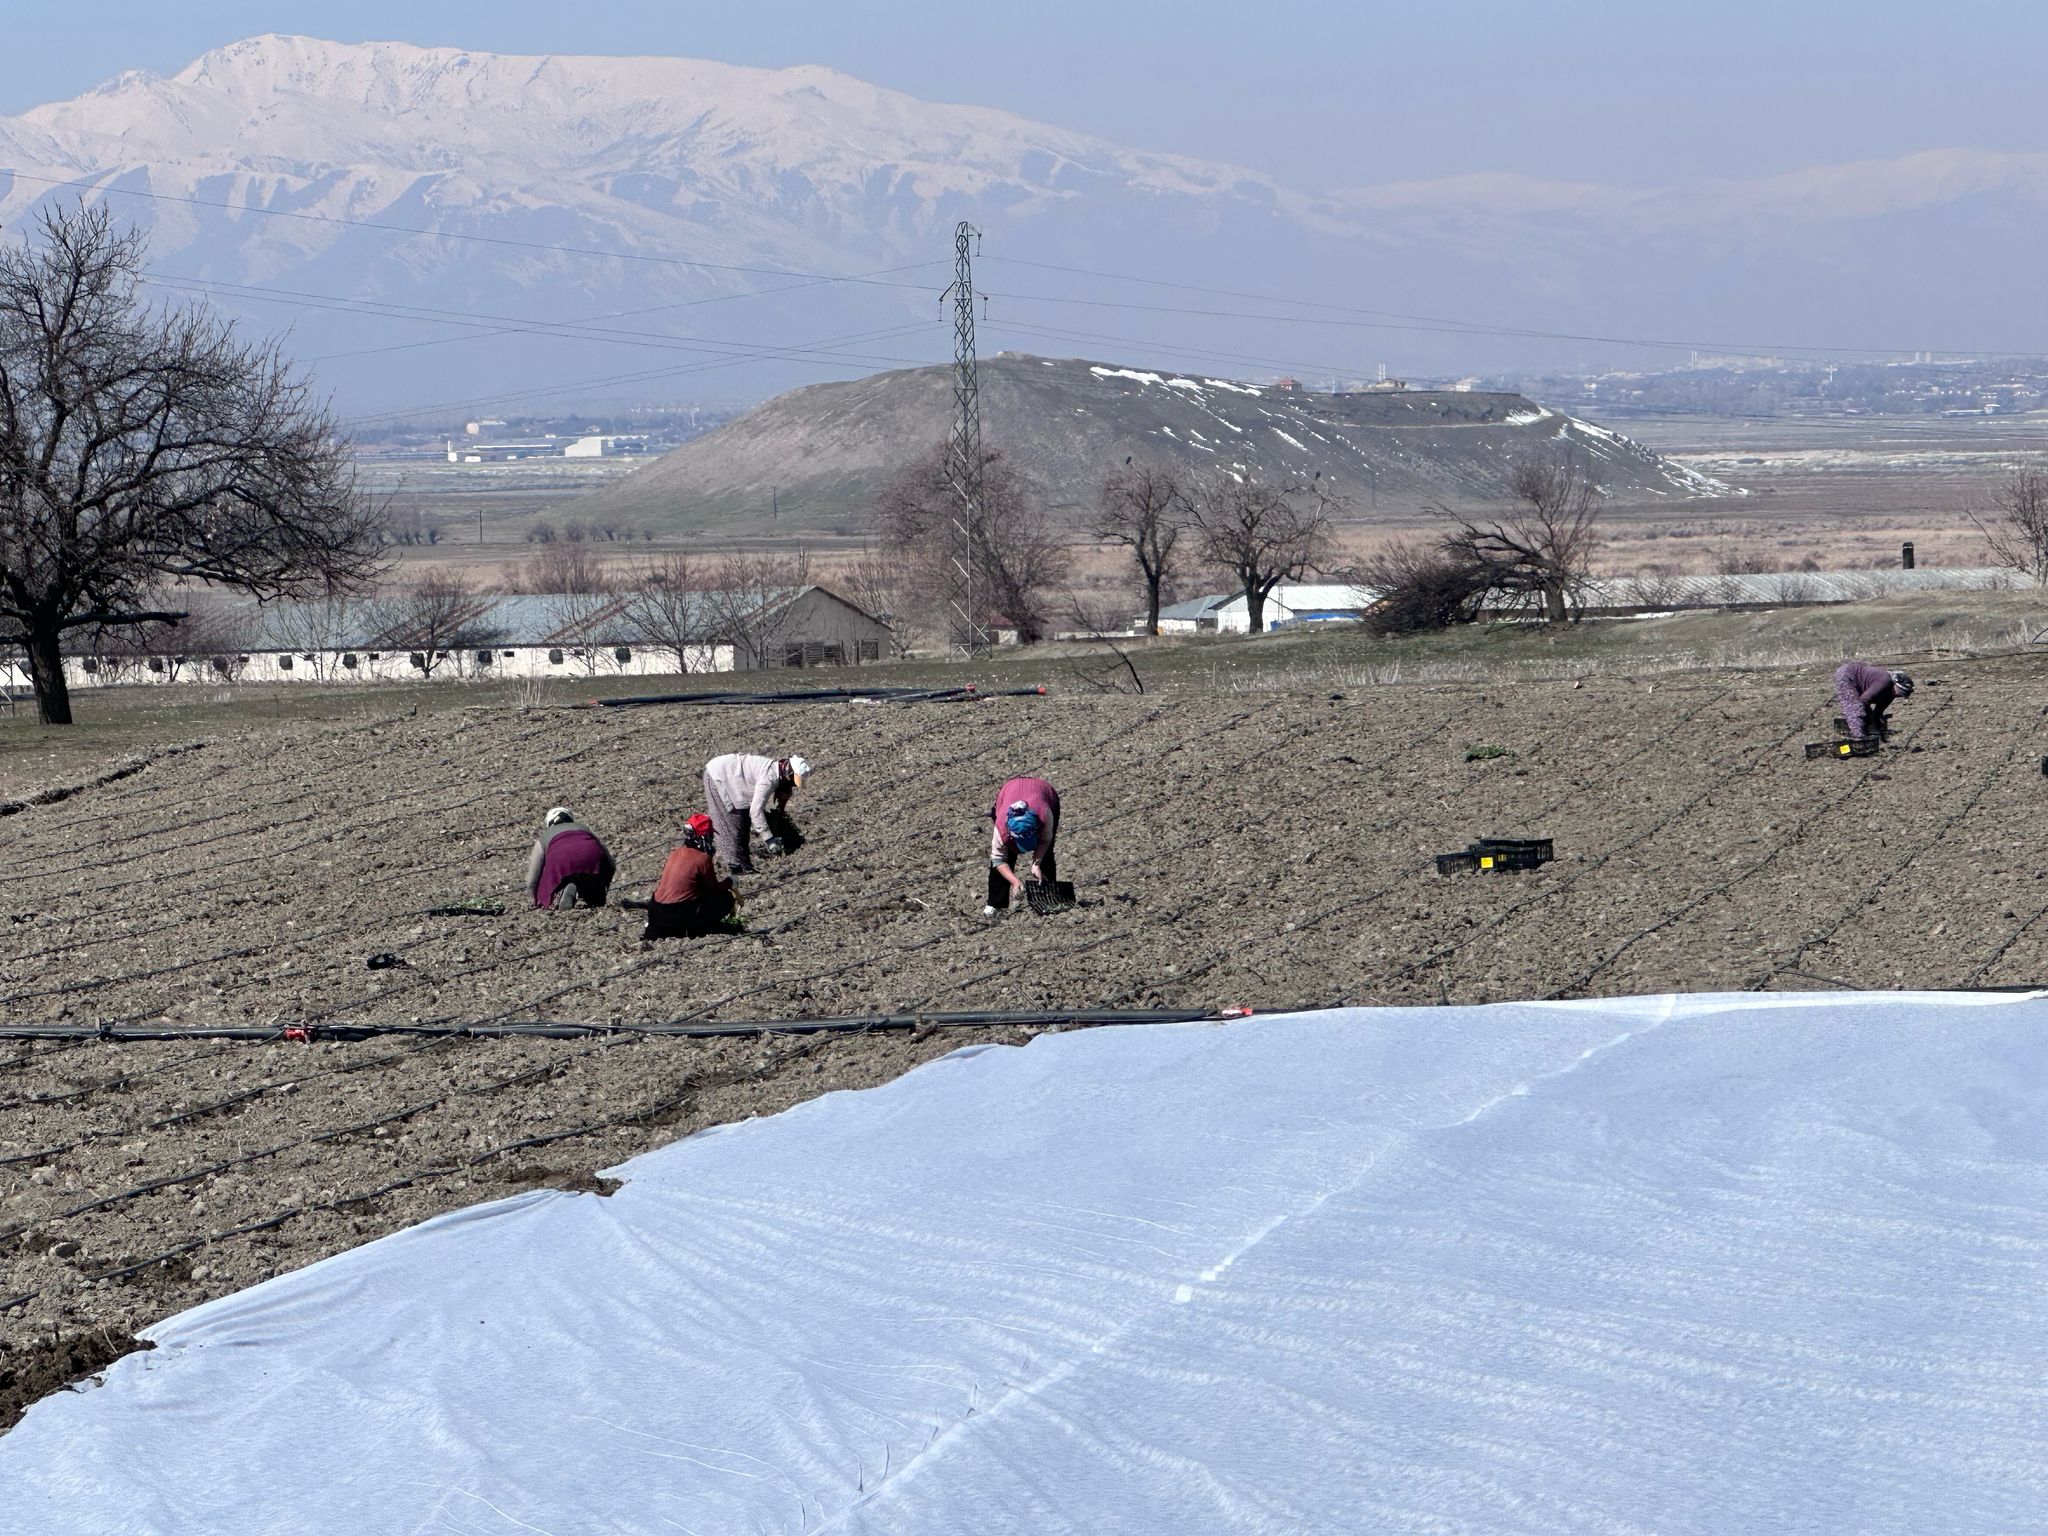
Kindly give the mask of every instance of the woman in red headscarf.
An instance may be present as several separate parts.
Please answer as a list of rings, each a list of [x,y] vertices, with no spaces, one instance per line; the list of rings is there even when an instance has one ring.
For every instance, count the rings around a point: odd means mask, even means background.
[[[718,929],[734,912],[736,901],[731,881],[718,877],[713,864],[714,828],[710,817],[699,812],[689,818],[681,844],[670,853],[649,905],[644,939],[699,936]]]

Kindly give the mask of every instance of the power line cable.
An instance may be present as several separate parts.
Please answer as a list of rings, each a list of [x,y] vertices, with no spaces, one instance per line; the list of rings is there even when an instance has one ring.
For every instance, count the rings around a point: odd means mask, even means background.
[[[575,390],[663,380],[758,361],[793,357],[797,352],[821,353],[828,349],[832,342],[787,348],[765,348],[755,354],[728,356],[687,365],[572,381],[526,389],[365,414],[342,419],[343,426],[393,423],[425,415]],[[849,343],[889,339],[937,329],[937,320],[835,339]],[[828,366],[866,368],[876,359],[870,358],[860,362],[827,356],[795,358]],[[884,358],[883,362],[912,367],[930,366],[919,359]]]
[[[1926,349],[1881,347],[1825,348],[1785,344],[1688,341],[1479,325],[1453,321],[1415,322],[1259,314],[1253,312],[993,291],[989,297],[999,301],[1051,304],[1201,318],[1248,320],[1267,324],[1308,325],[1368,330],[1573,341],[1691,352],[1700,350],[1757,354],[1809,353],[1835,358],[1851,351],[1902,355]]]
[[[1058,304],[1214,319],[1233,319],[1275,324],[1322,324],[1364,329],[1565,341],[1682,351],[1701,350],[1775,355],[1800,354],[1833,357],[1848,354],[1916,355],[1930,349],[1881,346],[1818,346],[1801,343],[1699,340],[1614,335],[1501,325],[1451,317],[1376,310],[1319,300],[1199,285],[1134,274],[1015,258],[992,257],[1031,269],[1323,311],[1338,318],[1284,315],[1024,293],[998,293],[990,296],[1020,303]],[[108,185],[103,181],[65,180],[12,169],[13,178],[49,186],[170,203],[408,236],[748,275],[797,278],[809,284],[846,284],[913,290],[923,285],[889,281],[886,276],[824,273],[740,263],[725,263],[386,223],[247,204],[240,205],[158,191]],[[2036,356],[1977,348],[1931,349],[1955,356]]]
[[[1671,349],[1773,354],[1808,353],[1831,357],[1854,353],[1912,355],[1931,350],[1924,347],[1856,346],[1820,346],[1805,344],[1711,341],[1615,336],[1512,326],[1443,316],[1381,310],[1277,294],[1204,286],[1148,276],[992,255],[992,262],[1101,280],[1126,282],[1171,290],[1321,310],[1372,320],[1376,328],[1439,330],[1464,334],[1566,340]],[[1129,307],[1168,313],[1207,314],[1229,317],[1289,322],[1290,317],[1138,305]],[[2031,357],[2045,354],[1978,348],[1934,348],[1934,352],[1954,357],[1997,355]],[[997,293],[991,297],[1079,304],[1108,304],[1113,302]]]
[[[1853,354],[1911,355],[1930,350],[1957,356],[1992,355],[1982,348],[1940,348],[1877,346],[1820,346],[1802,343],[1742,342],[1623,336],[1503,325],[1451,317],[1375,310],[1324,301],[1191,284],[1127,273],[993,256],[1019,266],[1067,274],[1326,311],[1360,318],[1319,322],[1377,329],[1551,340],[1663,349],[1830,356]],[[64,180],[12,169],[11,176],[43,185],[287,219],[394,234],[749,275],[800,278],[823,282],[906,289],[922,286],[855,274],[832,274],[748,264],[708,262],[683,258],[401,225],[246,204],[240,205],[92,181]],[[1042,295],[994,293],[990,296],[1020,301],[1107,307],[1208,318],[1248,319],[1276,323],[1319,323],[1310,318]]]
[[[605,312],[562,324],[592,324],[603,321],[634,318],[744,299],[790,293],[828,285],[826,280],[816,279],[734,294],[724,294],[629,310]],[[308,363],[328,362],[487,339],[488,334],[509,334],[501,330],[476,337],[440,337],[321,355],[305,359]],[[882,276],[944,264],[935,260],[876,270],[861,276]]]
[[[748,264],[720,263],[644,253],[393,224],[246,204],[239,205],[151,190],[110,185],[100,182],[56,179],[9,168],[3,173],[17,179],[54,187],[125,196],[235,213],[245,213],[397,235],[457,241],[502,247],[755,276],[809,279],[827,283],[915,289],[924,285],[884,281],[878,278]]]
[[[144,279],[154,286],[207,295],[223,289],[243,300],[433,324],[457,326],[499,334],[516,333],[557,336],[573,340],[587,340],[663,350],[698,352],[714,356],[749,354],[771,344],[730,341],[714,338],[684,338],[580,326],[572,322],[526,321],[516,317],[397,304],[380,300],[362,300],[202,279],[151,277]]]

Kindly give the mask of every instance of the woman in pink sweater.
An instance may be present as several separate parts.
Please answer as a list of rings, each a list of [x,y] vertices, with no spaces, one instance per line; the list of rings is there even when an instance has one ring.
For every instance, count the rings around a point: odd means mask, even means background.
[[[997,793],[991,814],[993,829],[989,858],[988,894],[983,916],[994,917],[1009,907],[1012,894],[1023,895],[1024,881],[1012,867],[1014,862],[1027,861],[1032,878],[1049,885],[1056,879],[1055,845],[1059,827],[1060,805],[1058,793],[1046,779],[1020,776],[1006,781]]]

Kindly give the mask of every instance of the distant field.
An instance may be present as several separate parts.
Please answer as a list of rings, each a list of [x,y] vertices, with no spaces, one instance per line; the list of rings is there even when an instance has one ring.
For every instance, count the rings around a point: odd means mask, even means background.
[[[2032,418],[1887,418],[1780,420],[1633,416],[1607,423],[1644,445],[1751,494],[1729,500],[1645,499],[1617,501],[1609,510],[1602,565],[1629,573],[1653,565],[1683,574],[1729,566],[1852,568],[1896,564],[1901,543],[1913,541],[1921,565],[1981,564],[1984,548],[1966,513],[1985,504],[2009,465],[2023,458],[2048,459],[2048,421]],[[375,466],[367,479],[399,509],[418,511],[441,529],[439,545],[400,550],[401,571],[447,565],[483,582],[498,582],[532,553],[529,531],[540,521],[559,527],[583,517],[576,497],[638,471],[651,459],[468,466],[417,464]],[[625,561],[672,550],[805,546],[826,557],[858,551],[859,537],[796,536],[765,517],[743,531],[645,540],[631,527],[593,546],[604,558]],[[1370,507],[1343,532],[1343,546],[1355,557],[1390,538],[1427,536],[1437,523],[1413,510],[1375,515]],[[1118,554],[1081,542],[1076,545],[1076,588],[1097,595],[1122,592],[1130,582]],[[1184,584],[1191,593],[1213,585],[1193,573]]]
[[[1819,669],[1848,654],[1899,659],[2041,654],[2031,642],[2048,629],[2048,594],[2027,589],[1996,593],[1926,592],[1861,603],[1744,613],[1705,611],[1654,618],[1589,621],[1556,629],[1537,624],[1482,625],[1436,634],[1383,640],[1343,626],[1258,637],[1172,637],[1118,640],[1150,692],[1179,693],[1448,681],[1511,683],[1617,675],[1653,676],[1698,668]],[[38,727],[30,705],[0,716],[0,801],[82,778],[104,763],[183,742],[289,723],[368,728],[425,715],[493,710],[517,715],[524,701],[513,683],[450,681],[440,683],[216,686],[209,684],[83,689],[73,694],[80,724],[60,731]],[[973,662],[913,661],[854,668],[660,678],[565,678],[549,683],[541,699],[549,707],[609,696],[707,689],[819,689],[890,685],[1047,686],[1086,694],[1132,686],[1122,663],[1104,645],[1069,642],[998,651]]]

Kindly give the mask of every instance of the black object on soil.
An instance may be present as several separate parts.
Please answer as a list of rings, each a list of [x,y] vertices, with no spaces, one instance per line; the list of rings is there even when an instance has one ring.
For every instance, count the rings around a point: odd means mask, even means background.
[[[1808,760],[1826,757],[1865,757],[1876,755],[1880,749],[1880,742],[1874,738],[1865,738],[1861,740],[1845,739],[1805,744],[1805,755]]]
[[[1487,838],[1474,841],[1464,851],[1436,855],[1436,865],[1439,875],[1520,870],[1535,868],[1554,859],[1553,839],[1508,839]]]
[[[1042,916],[1072,909],[1077,903],[1074,882],[1053,881],[1049,890],[1044,882],[1026,880],[1025,895],[1028,906],[1034,914]]]

